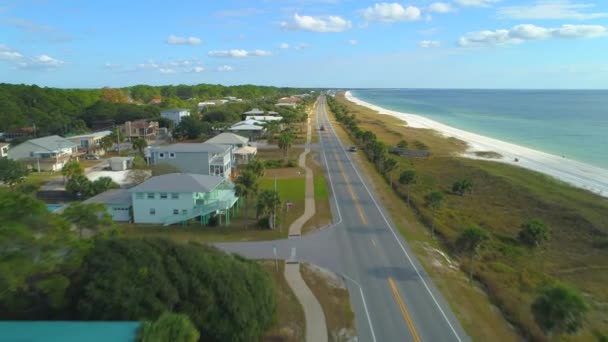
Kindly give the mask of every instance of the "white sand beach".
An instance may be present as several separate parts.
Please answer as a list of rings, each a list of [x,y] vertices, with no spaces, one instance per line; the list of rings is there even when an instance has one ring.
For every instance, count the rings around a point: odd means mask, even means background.
[[[431,129],[439,132],[445,136],[459,139],[468,143],[469,147],[465,157],[481,159],[473,152],[490,151],[496,152],[502,155],[502,159],[490,159],[526,168],[549,175],[580,188],[586,189],[604,197],[608,197],[608,170],[580,162],[503,141],[458,129],[429,119],[419,115],[411,114],[388,110],[361,100],[353,96],[348,90],[345,95],[348,100],[359,105],[365,106],[382,114],[389,115],[404,120],[409,127]]]

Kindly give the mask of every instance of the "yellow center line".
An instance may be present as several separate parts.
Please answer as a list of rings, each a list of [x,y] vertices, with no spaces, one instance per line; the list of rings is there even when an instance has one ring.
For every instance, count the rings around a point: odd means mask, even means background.
[[[415,342],[419,342],[421,341],[416,330],[412,320],[402,299],[397,289],[397,287],[393,279],[389,276],[388,281],[394,296],[400,308],[402,315]]]
[[[354,202],[359,215],[361,220],[364,225],[367,225],[367,221],[364,214],[357,197],[354,192],[351,186],[348,178],[345,173],[343,166],[341,162],[338,158],[338,155],[334,152],[335,157],[337,161],[342,175],[344,179],[350,194]]]

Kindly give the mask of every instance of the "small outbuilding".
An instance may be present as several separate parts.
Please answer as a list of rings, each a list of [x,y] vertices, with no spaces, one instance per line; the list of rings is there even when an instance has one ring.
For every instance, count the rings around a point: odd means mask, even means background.
[[[129,169],[132,168],[134,157],[113,157],[109,159],[110,170],[115,171],[124,171]]]
[[[256,156],[257,152],[257,148],[252,146],[244,146],[240,148],[239,148],[233,152],[237,165],[243,165],[248,163],[250,159],[254,158]]]

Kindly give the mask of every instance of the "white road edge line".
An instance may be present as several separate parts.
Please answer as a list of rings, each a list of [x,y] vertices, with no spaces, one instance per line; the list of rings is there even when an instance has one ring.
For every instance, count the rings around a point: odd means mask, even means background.
[[[348,154],[344,150],[345,148],[340,139],[337,135],[333,126],[330,122],[331,130],[342,149],[342,152],[346,157],[364,187],[370,196],[375,205],[386,224],[392,232],[393,236],[397,242],[411,265],[422,282],[425,288],[429,294],[458,341],[463,342],[453,326],[430,289],[426,282],[415,265],[399,239],[394,229],[385,216],[375,198],[363,180],[363,179]],[[325,108],[325,115],[328,115]]]
[[[338,203],[335,190],[329,169],[328,162],[324,148],[322,148],[323,156],[330,185],[334,199],[334,201],[339,218],[337,222],[334,223],[329,227],[339,225],[342,221],[342,217],[339,203]],[[344,274],[342,274],[343,277],[351,281],[358,286],[362,300],[364,308],[365,313],[367,318],[371,333],[373,342],[377,342],[374,330],[370,315],[368,310],[365,298],[362,288],[358,282]],[[319,134],[320,141],[322,146],[324,145],[323,136]],[[319,106],[317,112],[317,128],[319,123]]]
[[[359,289],[363,304],[371,331],[372,337],[373,342],[376,342],[376,338],[369,313],[368,311],[366,302],[364,294],[361,286],[358,282],[344,274],[342,274],[343,277],[348,280],[354,283]]]

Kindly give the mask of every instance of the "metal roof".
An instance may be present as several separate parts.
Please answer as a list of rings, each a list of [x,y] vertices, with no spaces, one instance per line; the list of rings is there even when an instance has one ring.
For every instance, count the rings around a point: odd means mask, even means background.
[[[208,140],[204,143],[225,144],[235,145],[238,144],[247,144],[249,140],[248,138],[232,133],[222,133]]]
[[[253,115],[258,114],[262,114],[265,112],[257,108],[255,108],[251,110],[244,113],[244,114],[248,115],[251,114]]]
[[[149,148],[153,152],[173,152],[196,153],[202,152],[219,153],[223,153],[227,152],[230,148],[230,146],[210,143],[180,143],[176,144],[162,146],[156,146]]]
[[[255,125],[243,124],[244,125],[233,126],[228,130],[237,130],[235,131],[244,130],[250,131],[255,130],[263,130],[264,128],[260,126]]]
[[[102,131],[84,134],[71,136],[65,138],[68,139],[87,138],[104,137],[112,134],[112,132],[108,130],[104,130],[106,131]]]
[[[128,190],[130,192],[176,192],[181,193],[204,192],[209,192],[223,182],[225,178],[217,176],[183,173],[173,173],[153,177],[140,184],[139,185]]]
[[[123,189],[113,189],[106,191],[88,199],[82,202],[89,204],[93,203],[112,204],[131,204],[131,196],[128,191],[129,190]]]
[[[66,148],[71,148],[79,146],[71,141],[57,135],[52,135],[50,136],[35,139],[31,139],[26,142],[28,142],[44,149],[45,150],[52,152]]]

